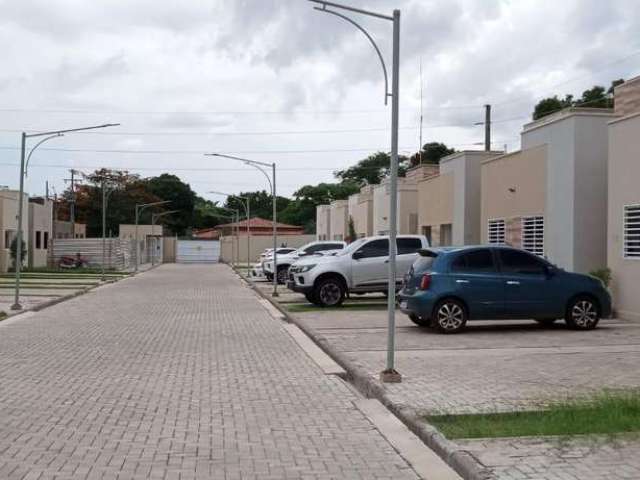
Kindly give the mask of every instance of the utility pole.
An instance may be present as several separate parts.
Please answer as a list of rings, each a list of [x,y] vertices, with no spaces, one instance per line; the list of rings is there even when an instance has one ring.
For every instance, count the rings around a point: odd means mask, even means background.
[[[484,124],[485,128],[485,151],[491,151],[491,105],[487,104],[485,107],[485,120]]]

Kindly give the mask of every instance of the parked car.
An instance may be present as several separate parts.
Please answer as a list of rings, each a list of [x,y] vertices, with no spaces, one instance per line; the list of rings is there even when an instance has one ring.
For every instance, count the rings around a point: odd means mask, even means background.
[[[277,258],[277,267],[276,269],[279,283],[283,284],[287,282],[288,269],[295,261],[302,257],[315,254],[319,254],[341,250],[346,247],[346,242],[340,241],[315,241],[304,245],[297,250],[293,250],[285,254],[278,253]],[[273,261],[273,256],[263,261],[263,269],[268,278],[273,279],[274,270]]]
[[[267,248],[260,256],[259,261],[261,270],[263,274],[269,281],[273,280],[273,275],[266,271],[264,267],[266,262],[273,259],[273,248]],[[281,247],[276,250],[278,256],[288,254],[295,251],[295,248],[285,247]]]
[[[562,317],[571,328],[586,330],[595,328],[601,318],[611,315],[611,297],[601,281],[591,276],[564,271],[541,258],[525,251],[505,246],[477,246],[471,247],[428,249],[422,251],[406,276],[404,285],[399,295],[399,307],[417,325],[432,326],[444,333],[455,333],[463,330],[468,320],[495,319],[533,319],[544,324],[551,324]]]
[[[288,288],[304,294],[308,301],[323,307],[341,305],[348,293],[367,293],[374,292],[387,293],[389,240],[388,236],[376,236],[358,239],[336,254],[319,257],[307,257],[299,259],[289,269]],[[398,288],[402,285],[403,277],[417,257],[419,250],[428,247],[427,237],[416,235],[398,235],[397,240],[397,284]]]

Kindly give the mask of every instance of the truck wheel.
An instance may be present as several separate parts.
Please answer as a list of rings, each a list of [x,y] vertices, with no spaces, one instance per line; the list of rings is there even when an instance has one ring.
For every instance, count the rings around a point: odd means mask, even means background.
[[[310,292],[304,294],[308,302],[314,305],[319,305],[319,302],[314,292]]]
[[[278,284],[285,284],[287,280],[289,267],[290,266],[287,265],[283,266],[279,266],[277,270],[277,280]]]
[[[320,281],[314,291],[314,295],[318,301],[318,305],[325,307],[332,307],[341,305],[345,298],[346,290],[342,282],[337,278],[331,277]]]

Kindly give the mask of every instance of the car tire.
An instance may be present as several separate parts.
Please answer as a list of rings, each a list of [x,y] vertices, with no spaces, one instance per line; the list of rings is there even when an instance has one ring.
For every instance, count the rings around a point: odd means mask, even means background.
[[[597,325],[600,319],[600,307],[595,299],[586,295],[582,295],[572,299],[569,303],[566,311],[565,320],[566,323],[570,328],[578,330],[590,330],[596,328]]]
[[[282,284],[280,285],[286,284],[288,277],[288,271],[289,267],[288,265],[286,266],[279,266],[277,270],[277,280],[278,284]]]
[[[314,292],[310,292],[304,294],[307,301],[312,304],[315,305],[319,305],[318,299],[316,297]]]
[[[535,321],[544,326],[550,326],[554,324],[557,320],[558,319],[546,318],[537,318],[539,319],[534,319]]]
[[[412,314],[408,314],[409,319],[415,324],[422,327],[430,327],[431,323],[430,319],[418,316],[418,315],[411,313]]]
[[[468,317],[466,307],[459,301],[455,299],[444,299],[436,305],[432,319],[432,323],[439,332],[447,334],[451,334],[460,332],[465,328]]]
[[[346,295],[346,289],[342,281],[336,277],[329,277],[319,282],[314,290],[313,294],[317,300],[319,306],[326,307],[335,307],[342,304]]]

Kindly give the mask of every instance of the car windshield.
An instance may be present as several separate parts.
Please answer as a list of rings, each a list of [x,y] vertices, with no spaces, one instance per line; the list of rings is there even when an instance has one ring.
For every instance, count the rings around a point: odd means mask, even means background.
[[[349,255],[356,251],[366,240],[367,242],[367,238],[361,238],[348,245],[343,249],[338,252],[337,255],[343,256],[344,255]]]

